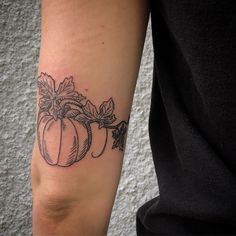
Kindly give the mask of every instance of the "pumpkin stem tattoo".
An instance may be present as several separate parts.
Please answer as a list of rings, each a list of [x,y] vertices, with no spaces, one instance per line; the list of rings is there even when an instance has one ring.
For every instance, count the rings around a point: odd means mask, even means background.
[[[98,108],[87,98],[75,90],[73,79],[73,77],[65,78],[59,85],[57,89],[56,86],[55,81],[51,76],[46,73],[41,73],[38,78],[38,82],[37,83],[40,97],[39,102],[39,108],[37,120],[37,134],[39,149],[42,156],[49,165],[65,167],[70,166],[84,158],[89,151],[92,143],[93,138],[91,126],[92,123],[97,123],[99,129],[105,129],[105,141],[103,146],[97,154],[91,153],[92,158],[98,158],[104,153],[108,140],[108,130],[112,130],[112,134],[113,142],[112,149],[118,148],[120,151],[124,151],[125,141],[125,137],[128,127],[128,121],[122,121],[116,124],[113,123],[117,120],[114,113],[115,105],[112,97],[102,103]],[[53,143],[50,142],[52,129],[54,136]]]

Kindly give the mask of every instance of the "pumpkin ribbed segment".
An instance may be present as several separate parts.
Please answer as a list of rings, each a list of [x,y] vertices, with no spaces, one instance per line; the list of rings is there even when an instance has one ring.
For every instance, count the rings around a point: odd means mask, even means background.
[[[41,154],[48,164],[52,165],[56,165],[64,167],[72,165],[75,162],[81,160],[85,156],[89,149],[91,144],[89,141],[89,127],[85,125],[73,120],[69,118],[58,119],[56,120],[50,115],[45,115],[40,118],[38,125],[38,139],[39,147]]]

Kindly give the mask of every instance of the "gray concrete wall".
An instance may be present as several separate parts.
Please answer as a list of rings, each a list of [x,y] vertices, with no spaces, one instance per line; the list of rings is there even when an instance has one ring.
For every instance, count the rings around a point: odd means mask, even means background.
[[[39,1],[35,0],[0,0],[0,7],[0,117],[0,235],[31,235],[31,207],[30,164],[32,145],[34,137],[35,113],[35,84],[39,43],[39,22],[40,18],[39,5]],[[136,235],[135,230],[135,214],[139,206],[156,195],[158,191],[156,183],[150,148],[148,134],[148,117],[152,76],[152,63],[153,57],[150,30],[149,28],[146,40],[140,73],[136,89],[131,117],[123,170],[120,184],[113,211],[108,234],[111,236],[121,235],[130,236]]]

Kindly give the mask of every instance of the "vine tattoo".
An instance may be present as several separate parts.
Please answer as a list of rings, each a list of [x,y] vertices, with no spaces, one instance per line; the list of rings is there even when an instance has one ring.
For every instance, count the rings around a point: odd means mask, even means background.
[[[105,129],[105,142],[99,154],[90,153],[93,158],[98,158],[104,153],[108,140],[108,130],[112,130],[112,134],[113,142],[112,149],[117,148],[122,151],[124,150],[125,140],[125,136],[127,132],[128,125],[128,121],[121,121],[115,125],[116,117],[114,113],[115,105],[112,97],[108,100],[103,102],[98,108],[87,98],[75,90],[74,86],[73,77],[65,78],[59,85],[57,89],[56,86],[55,81],[51,76],[46,73],[41,73],[38,78],[38,82],[37,83],[40,97],[39,102],[39,108],[37,122],[37,133],[39,149],[42,156],[49,165],[65,167],[70,166],[84,158],[89,151],[92,143],[93,137],[91,126],[92,123],[97,123],[99,129]],[[52,143],[52,134],[54,134]]]

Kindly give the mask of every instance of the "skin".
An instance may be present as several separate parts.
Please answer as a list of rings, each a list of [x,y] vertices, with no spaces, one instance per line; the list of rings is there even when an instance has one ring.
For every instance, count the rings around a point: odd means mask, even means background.
[[[130,112],[134,90],[138,73],[149,13],[148,3],[144,0],[59,0],[42,0],[41,42],[38,73],[45,72],[51,75],[54,79],[57,87],[64,78],[72,75],[76,90],[89,98],[92,103],[98,107],[112,96],[115,104],[115,114],[117,118],[117,123],[123,120],[128,120]],[[105,130],[99,130],[97,124],[92,124],[93,141],[90,150],[82,160],[66,168],[48,165],[42,157],[39,150],[37,138],[34,145],[32,159],[33,216],[33,235],[106,235],[110,217],[119,181],[124,153],[118,149],[112,149],[112,132],[108,130],[108,139],[106,149],[100,158],[92,158],[91,153],[99,153],[103,146],[105,138],[104,134]],[[48,136],[51,143],[55,142],[55,133],[52,129]],[[69,141],[70,133],[67,133]],[[86,131],[81,129],[81,133]],[[40,97],[38,93],[38,102]]]

